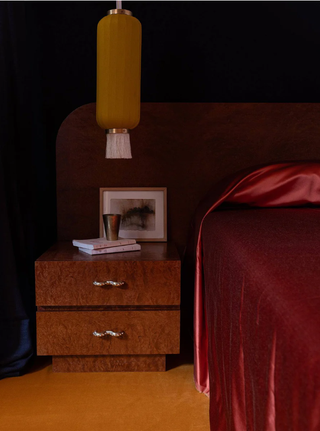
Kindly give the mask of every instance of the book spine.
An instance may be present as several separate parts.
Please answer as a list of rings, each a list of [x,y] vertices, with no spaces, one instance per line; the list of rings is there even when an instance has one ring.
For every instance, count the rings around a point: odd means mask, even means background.
[[[108,243],[94,244],[93,247],[94,250],[107,249],[115,248],[121,246],[130,245],[135,243],[135,240],[126,240],[124,241],[114,241],[112,244]]]
[[[92,239],[92,242],[79,241],[75,240],[72,241],[73,246],[89,249],[93,250],[109,248],[133,244],[136,244],[136,240],[132,239],[127,239],[129,240],[120,240],[111,242],[109,241],[103,242],[99,242],[95,243]]]
[[[80,247],[79,246],[79,250],[91,255],[108,254],[120,252],[134,251],[141,250],[141,246],[138,244],[134,244],[132,245],[128,245],[116,247],[101,249],[94,250],[92,249],[87,249]]]

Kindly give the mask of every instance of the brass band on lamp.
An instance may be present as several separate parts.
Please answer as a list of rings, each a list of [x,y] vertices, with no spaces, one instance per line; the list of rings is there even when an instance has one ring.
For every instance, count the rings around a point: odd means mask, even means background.
[[[123,14],[127,15],[132,16],[132,12],[128,10],[122,9],[113,9],[108,11],[107,15],[118,14]]]
[[[121,129],[117,129],[113,128],[115,129],[110,129],[106,130],[107,135],[108,134],[111,134],[128,133],[130,132],[129,129],[124,129],[126,128]]]
[[[99,126],[107,131],[106,138],[106,158],[132,158],[129,131],[137,126],[140,120],[140,92],[141,70],[141,23],[126,9],[113,9],[98,23],[97,34],[97,84],[96,119]],[[110,132],[110,130],[119,130],[123,131]]]

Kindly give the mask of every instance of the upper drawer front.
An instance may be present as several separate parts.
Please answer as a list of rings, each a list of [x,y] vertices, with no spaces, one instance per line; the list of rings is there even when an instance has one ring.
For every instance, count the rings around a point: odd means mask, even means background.
[[[155,354],[170,354],[179,353],[180,311],[162,310],[160,311],[101,311],[41,312],[37,312],[37,354],[42,355],[110,355]],[[106,336],[101,338],[93,335],[95,331],[101,334],[105,331],[124,332],[123,336],[119,337]]]
[[[71,262],[41,261],[36,263],[35,269],[36,281],[36,304],[40,306],[113,305],[180,305],[180,261],[97,261]],[[96,281],[100,282],[108,280],[115,281],[125,281],[124,285],[119,287],[111,286],[97,286],[92,283]]]

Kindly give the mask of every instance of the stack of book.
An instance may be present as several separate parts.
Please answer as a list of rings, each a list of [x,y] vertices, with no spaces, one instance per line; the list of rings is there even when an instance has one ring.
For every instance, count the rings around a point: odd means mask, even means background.
[[[101,254],[122,252],[135,251],[141,250],[141,245],[137,244],[135,239],[119,239],[115,241],[109,241],[105,238],[94,238],[96,239],[78,240],[73,240],[72,243],[74,246],[78,247],[80,251],[92,255],[97,255]]]

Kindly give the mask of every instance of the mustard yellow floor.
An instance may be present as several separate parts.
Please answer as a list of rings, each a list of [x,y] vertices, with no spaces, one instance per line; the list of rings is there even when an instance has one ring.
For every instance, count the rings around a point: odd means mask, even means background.
[[[0,381],[0,431],[98,431],[102,430],[111,431],[209,431],[209,401],[207,397],[197,392],[193,382],[193,365],[189,364],[179,366],[163,373],[53,373],[50,365],[45,364],[22,377],[8,378]]]

